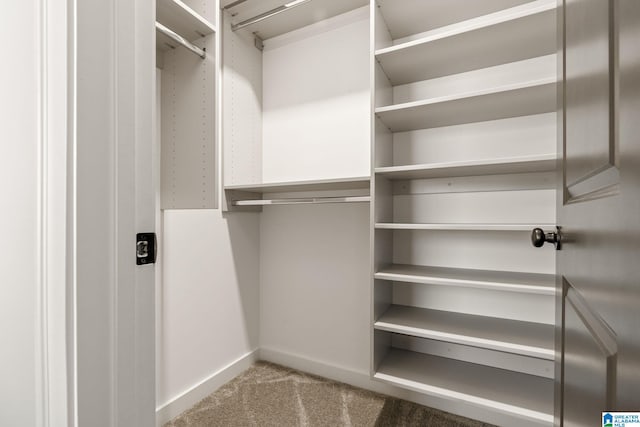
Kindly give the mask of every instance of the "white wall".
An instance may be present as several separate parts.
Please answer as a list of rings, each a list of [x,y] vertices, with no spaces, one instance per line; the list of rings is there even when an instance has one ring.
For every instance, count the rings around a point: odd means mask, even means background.
[[[263,182],[271,182],[337,178],[370,175],[370,147],[369,30],[368,7],[364,7],[265,41],[263,56],[263,129],[262,160]]]
[[[266,206],[260,216],[260,293],[260,351],[287,354],[360,373],[368,377],[370,329],[369,204]],[[264,182],[363,176],[370,175],[370,75],[368,6],[265,41],[263,85],[263,178]]]
[[[209,378],[221,369],[258,348],[259,294],[259,215],[252,213],[235,213],[224,216],[220,210],[165,210],[163,214],[162,246],[162,287],[159,297],[159,323],[157,332],[159,341],[157,392],[157,407],[162,407],[178,398],[185,392]]]
[[[20,34],[19,43],[8,43],[4,52],[10,60],[0,67],[0,115],[2,119],[2,140],[0,144],[0,192],[2,199],[0,214],[0,270],[1,274],[0,297],[0,340],[2,344],[0,355],[0,426],[33,426],[36,422],[36,327],[38,260],[38,127],[39,118],[38,103],[38,45],[39,8],[36,1],[16,2],[0,14],[0,26],[4,34]]]
[[[286,353],[359,372],[368,375],[370,323],[369,212],[369,204],[337,204],[333,205],[299,205],[266,207],[261,215],[260,228],[261,283],[260,306],[260,347],[265,349]]]

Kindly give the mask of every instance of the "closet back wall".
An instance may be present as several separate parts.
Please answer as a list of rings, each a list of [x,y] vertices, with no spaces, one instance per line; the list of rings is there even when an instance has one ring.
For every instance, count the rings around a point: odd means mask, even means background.
[[[369,204],[337,204],[265,207],[260,218],[261,295],[260,344],[262,357],[294,366],[304,360],[368,375],[369,357],[368,307],[370,282],[369,271]],[[370,175],[370,73],[368,8],[364,7],[266,41],[263,56],[263,182],[365,176]]]
[[[369,38],[368,9],[364,7],[265,41],[263,55],[262,100],[263,116],[262,166],[263,182],[295,181],[363,176],[370,175],[369,138],[370,114],[370,94],[368,46]]]

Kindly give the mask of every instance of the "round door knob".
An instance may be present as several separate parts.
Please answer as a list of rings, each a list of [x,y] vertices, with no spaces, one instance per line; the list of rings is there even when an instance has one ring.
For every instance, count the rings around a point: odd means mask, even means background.
[[[560,243],[559,235],[559,231],[549,233],[545,233],[543,229],[539,228],[533,228],[531,236],[531,241],[534,247],[542,247],[546,241],[546,243],[552,243],[558,250]]]

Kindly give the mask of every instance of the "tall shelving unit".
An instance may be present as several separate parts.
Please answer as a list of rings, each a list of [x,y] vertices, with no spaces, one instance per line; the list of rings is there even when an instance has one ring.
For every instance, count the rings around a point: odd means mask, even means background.
[[[528,237],[532,227],[552,227],[555,220],[556,118],[556,0],[490,0],[481,2],[373,0],[372,4],[373,144],[371,227],[372,241],[372,344],[371,375],[378,380],[494,414],[503,425],[553,425],[554,295],[554,252],[533,250]]]
[[[184,333],[191,325],[190,320],[201,315],[193,302],[203,295],[197,273],[192,275],[194,258],[190,258],[189,270],[183,269],[178,255],[180,243],[190,231],[184,224],[202,224],[203,215],[211,220],[210,212],[219,207],[218,168],[219,98],[219,63],[218,0],[156,0],[156,37],[154,113],[154,152],[153,165],[155,182],[156,230],[158,242],[155,270],[155,318],[156,418],[158,425],[166,423],[195,402],[187,399],[176,404],[173,396],[180,391],[183,372],[181,364],[191,345],[189,336]],[[206,227],[198,226],[197,238],[189,241],[204,253],[211,247],[201,238]],[[198,340],[198,351],[207,354]],[[186,306],[190,316],[182,315]],[[193,336],[201,333],[192,328]],[[144,199],[142,203],[152,202]]]

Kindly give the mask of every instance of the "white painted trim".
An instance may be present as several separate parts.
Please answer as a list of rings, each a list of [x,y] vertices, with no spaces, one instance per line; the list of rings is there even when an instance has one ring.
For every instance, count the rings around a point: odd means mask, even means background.
[[[186,410],[190,408],[229,381],[247,369],[258,360],[259,350],[255,350],[242,356],[216,372],[207,378],[171,399],[170,401],[163,404],[156,409],[156,426],[160,427]]]
[[[77,134],[78,114],[77,103],[78,85],[77,76],[78,64],[77,55],[78,47],[77,32],[77,0],[67,0],[68,10],[66,14],[67,20],[68,53],[67,64],[67,129],[67,172],[66,185],[67,196],[66,207],[67,211],[66,220],[67,234],[66,232],[67,257],[65,266],[67,274],[66,283],[66,311],[67,340],[66,344],[67,356],[67,377],[68,427],[77,427],[79,423],[78,400],[78,328],[77,321],[78,317],[77,302],[77,244],[76,239],[78,226],[77,221],[77,156]]]
[[[39,0],[37,4],[38,12],[38,115],[37,124],[38,132],[37,151],[38,159],[37,196],[38,238],[36,300],[36,377],[37,385],[36,421],[38,426],[71,426],[69,410],[71,406],[68,393],[71,378],[68,374],[67,319],[67,212],[68,92],[68,52],[69,48],[67,20],[67,0]]]
[[[38,45],[36,54],[37,58],[38,77],[37,86],[37,120],[36,124],[37,132],[37,196],[36,267],[37,271],[36,275],[35,304],[35,368],[36,392],[35,413],[36,425],[45,427],[49,425],[48,409],[49,405],[48,380],[49,373],[48,358],[48,340],[47,287],[47,187],[46,179],[47,175],[48,112],[47,107],[48,96],[47,53],[47,5],[45,0],[38,0],[35,5],[37,16],[36,21],[37,41]]]
[[[392,386],[370,377],[368,372],[360,371],[349,368],[334,365],[302,356],[274,349],[261,347],[259,351],[260,359],[266,361],[288,367],[378,393],[409,401],[443,411],[485,422],[498,425],[517,425],[521,427],[528,427],[549,425],[544,423],[537,423],[530,420],[495,412],[456,400],[427,395]]]
[[[67,352],[68,388],[67,392],[68,410],[68,427],[77,427],[79,423],[78,402],[78,360],[77,291],[77,246],[76,239],[78,226],[77,221],[77,128],[78,120],[77,97],[78,90],[77,73],[78,66],[77,53],[78,49],[77,32],[77,0],[68,0],[67,5],[69,9],[66,14],[68,22],[67,27],[68,44],[67,73],[67,84],[68,110],[67,124],[68,128],[67,139],[68,148],[67,157],[67,200],[66,204],[67,212],[67,258],[66,262],[67,280],[66,310],[67,340],[66,346]]]
[[[384,394],[392,395],[393,391],[391,388],[380,382],[373,382],[369,376],[368,372],[356,370],[327,363],[295,354],[281,351],[269,348],[261,347],[259,350],[259,359],[295,369],[312,374],[351,385]]]
[[[69,39],[68,0],[47,0],[47,23],[48,99],[47,110],[48,114],[47,175],[46,182],[48,186],[47,211],[47,292],[48,360],[49,426],[73,426],[70,420],[69,384],[70,380],[68,366],[68,324],[67,320],[68,306],[67,298],[68,290],[68,272],[66,268],[68,253],[67,237],[68,231],[67,220],[69,128],[68,61],[70,48]]]

